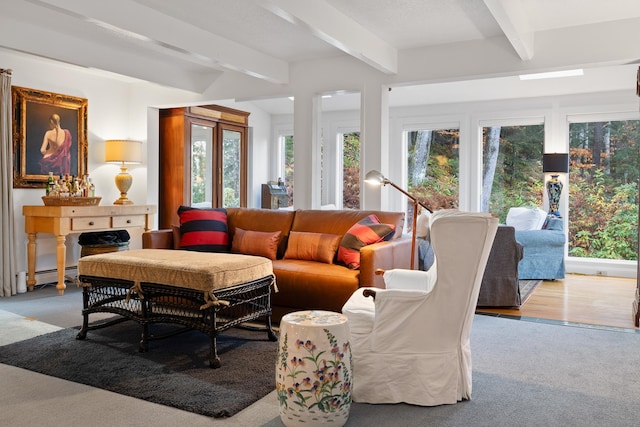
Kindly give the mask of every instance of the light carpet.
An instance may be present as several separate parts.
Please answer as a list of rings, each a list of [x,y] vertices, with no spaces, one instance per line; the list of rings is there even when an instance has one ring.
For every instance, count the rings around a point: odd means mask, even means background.
[[[471,344],[473,359],[473,400],[436,407],[421,407],[402,404],[390,405],[372,405],[353,403],[346,427],[391,426],[521,426],[525,427],[552,426],[584,427],[599,426],[636,426],[640,382],[634,380],[640,372],[640,334],[635,330],[608,328],[564,326],[544,321],[535,322],[476,315],[471,334]],[[75,390],[53,378],[5,366],[0,377],[0,395],[3,417],[10,426],[58,425],[83,426],[90,417],[92,426],[145,425],[151,420],[158,427],[178,425],[209,426],[211,419],[186,412],[171,412],[157,405],[135,399],[125,400],[123,395],[102,393],[98,399],[79,385]],[[264,398],[232,417],[214,422],[226,426],[242,426],[281,427],[275,394],[271,392]],[[31,410],[35,401],[39,406],[37,411]]]

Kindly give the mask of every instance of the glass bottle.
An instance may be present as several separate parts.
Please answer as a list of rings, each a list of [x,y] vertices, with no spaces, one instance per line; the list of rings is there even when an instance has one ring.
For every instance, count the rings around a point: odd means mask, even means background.
[[[53,197],[60,197],[61,195],[61,188],[58,179],[56,179],[53,186],[51,193],[50,191],[50,196]]]
[[[70,193],[69,183],[67,179],[67,175],[65,175],[65,176],[62,180],[60,187],[60,197],[64,198],[69,197]]]
[[[46,196],[49,196],[52,190],[53,190],[54,182],[53,173],[51,172],[49,172],[49,174],[46,186]]]
[[[77,197],[81,196],[81,189],[79,179],[77,176],[73,179],[72,196]]]
[[[95,197],[95,186],[92,181],[91,178],[88,178],[88,197]]]

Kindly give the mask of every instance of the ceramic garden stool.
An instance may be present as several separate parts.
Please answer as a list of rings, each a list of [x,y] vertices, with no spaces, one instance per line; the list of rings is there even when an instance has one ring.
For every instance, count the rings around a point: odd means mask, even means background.
[[[291,313],[284,316],[280,323],[280,333],[276,366],[276,386],[281,420],[287,427],[298,426],[343,426],[348,419],[352,393],[352,385],[351,350],[349,340],[348,318],[342,314],[328,311],[311,310]]]

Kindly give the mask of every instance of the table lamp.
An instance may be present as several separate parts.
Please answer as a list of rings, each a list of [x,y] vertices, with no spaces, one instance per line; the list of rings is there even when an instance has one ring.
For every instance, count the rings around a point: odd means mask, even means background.
[[[376,170],[370,170],[365,177],[365,182],[375,185],[390,185],[399,191],[412,201],[413,207],[413,220],[412,231],[411,254],[410,267],[413,271],[415,263],[415,251],[418,204],[430,212],[433,212],[428,207],[406,191],[389,180],[380,172]]]
[[[120,205],[124,205],[133,204],[133,202],[127,198],[127,194],[132,184],[132,177],[127,170],[126,164],[138,164],[142,162],[142,142],[130,140],[107,140],[105,143],[105,162],[112,163],[121,163],[121,172],[115,178],[116,186],[120,192],[120,198],[116,200],[113,204]]]
[[[549,214],[560,217],[559,206],[560,197],[563,186],[562,182],[558,178],[560,173],[569,173],[569,153],[552,153],[543,155],[543,173],[552,173],[551,178],[547,183],[547,189],[549,200]]]

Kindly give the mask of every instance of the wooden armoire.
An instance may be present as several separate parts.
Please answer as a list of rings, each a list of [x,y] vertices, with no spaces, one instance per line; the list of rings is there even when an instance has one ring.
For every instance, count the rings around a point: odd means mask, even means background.
[[[206,105],[164,109],[159,111],[159,201],[158,216],[159,228],[164,229],[179,224],[178,209],[181,205],[204,207],[245,207],[247,202],[248,128],[248,112],[216,105]]]

